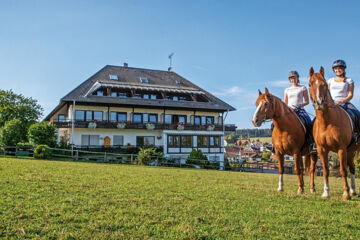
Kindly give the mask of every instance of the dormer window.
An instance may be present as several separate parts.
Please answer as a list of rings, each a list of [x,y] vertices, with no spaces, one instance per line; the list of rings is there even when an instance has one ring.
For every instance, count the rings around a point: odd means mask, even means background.
[[[149,83],[148,79],[145,77],[140,77],[140,82],[143,83]]]
[[[116,75],[114,75],[110,74],[109,76],[110,80],[118,80],[118,76]]]
[[[176,84],[181,84],[181,81],[177,79],[175,80]]]
[[[111,92],[111,96],[113,97],[117,97],[117,92]]]
[[[97,96],[103,96],[103,91],[97,91]]]

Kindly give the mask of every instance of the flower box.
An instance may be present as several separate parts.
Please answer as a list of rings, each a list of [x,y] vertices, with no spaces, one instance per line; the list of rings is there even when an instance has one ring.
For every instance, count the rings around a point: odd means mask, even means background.
[[[215,125],[214,124],[211,124],[207,125],[207,130],[209,131],[213,131],[215,129]]]
[[[88,127],[88,128],[92,129],[96,129],[97,125],[97,122],[95,121],[91,121],[93,122],[89,122]]]
[[[184,130],[185,126],[183,125],[186,125],[182,122],[178,122],[180,123],[177,123],[177,130],[181,131]]]
[[[120,122],[117,124],[117,128],[120,129],[125,129],[126,127],[126,123],[124,122]]]
[[[153,123],[146,123],[146,128],[149,130],[154,130],[155,128],[155,124]]]

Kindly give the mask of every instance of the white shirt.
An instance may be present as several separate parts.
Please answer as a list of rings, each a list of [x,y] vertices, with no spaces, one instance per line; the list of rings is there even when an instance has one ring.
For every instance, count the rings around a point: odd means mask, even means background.
[[[294,108],[300,104],[303,104],[304,92],[307,91],[306,87],[302,85],[298,85],[300,86],[292,86],[288,88],[285,89],[285,94],[287,95],[288,101],[288,105],[290,108]]]
[[[330,84],[330,93],[334,101],[340,101],[347,97],[350,84],[353,83],[353,80],[349,78],[346,78],[345,82],[339,82],[335,81],[335,78],[331,78],[328,80],[328,84]]]

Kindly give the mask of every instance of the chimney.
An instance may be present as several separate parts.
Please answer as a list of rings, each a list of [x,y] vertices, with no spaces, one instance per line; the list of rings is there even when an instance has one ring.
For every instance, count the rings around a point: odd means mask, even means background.
[[[168,70],[168,72],[172,72],[173,68],[171,67],[169,67]]]
[[[128,67],[128,63],[124,62],[124,67]]]

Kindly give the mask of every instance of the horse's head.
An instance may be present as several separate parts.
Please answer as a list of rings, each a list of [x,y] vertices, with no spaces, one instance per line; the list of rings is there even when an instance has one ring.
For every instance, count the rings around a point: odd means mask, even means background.
[[[264,94],[259,90],[258,89],[259,93],[258,99],[257,99],[255,104],[257,108],[253,116],[252,121],[252,122],[255,127],[259,127],[265,120],[270,119],[272,118],[274,114],[273,103],[273,98],[271,94],[269,92],[267,88],[265,88],[265,92]]]
[[[314,73],[314,71],[312,67],[311,68],[309,74],[310,78],[309,83],[309,87],[310,97],[312,101],[313,107],[314,105],[315,110],[323,110],[326,100],[328,89],[328,87],[324,77],[324,69],[322,66],[320,69],[320,73]]]

